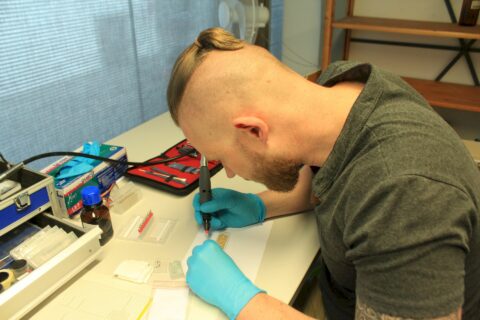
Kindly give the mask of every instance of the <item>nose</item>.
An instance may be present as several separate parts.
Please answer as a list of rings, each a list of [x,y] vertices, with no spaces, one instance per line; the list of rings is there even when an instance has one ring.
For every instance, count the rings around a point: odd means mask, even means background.
[[[224,166],[225,171],[228,178],[232,178],[235,177],[235,173],[230,169],[228,167]]]

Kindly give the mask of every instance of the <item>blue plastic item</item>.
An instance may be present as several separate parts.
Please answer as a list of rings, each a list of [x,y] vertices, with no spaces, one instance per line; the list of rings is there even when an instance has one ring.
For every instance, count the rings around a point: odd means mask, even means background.
[[[102,201],[99,188],[96,186],[87,186],[82,189],[81,193],[82,197],[83,205],[92,206],[101,203]]]
[[[78,176],[86,173],[94,169],[93,163],[96,160],[79,156],[74,158],[65,164],[62,168],[59,173],[55,178],[56,181],[58,181],[66,178]],[[100,152],[100,144],[98,141],[94,141],[90,143],[84,143],[82,153],[99,156]]]

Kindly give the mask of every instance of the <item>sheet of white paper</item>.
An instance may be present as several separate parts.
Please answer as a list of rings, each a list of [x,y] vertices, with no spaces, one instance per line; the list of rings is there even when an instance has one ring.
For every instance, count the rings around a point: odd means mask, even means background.
[[[87,274],[81,281],[76,281],[69,287],[35,314],[31,319],[40,320],[44,319],[57,320],[135,320],[141,312],[149,298],[150,292],[146,293],[137,285],[133,285],[129,282],[113,278],[112,276],[95,276]]]
[[[255,281],[263,256],[268,238],[269,237],[273,221],[269,221],[262,224],[238,229],[232,228],[226,230],[229,234],[229,238],[224,251],[232,258],[243,273],[253,282]],[[188,270],[186,263],[186,261],[191,254],[193,248],[198,245],[204,242],[207,238],[203,230],[199,230],[199,231],[186,255],[186,256],[183,262],[184,272]],[[212,232],[210,239],[215,240],[221,231]]]
[[[153,301],[149,311],[149,320],[184,320],[186,317],[186,312],[188,300],[189,289],[185,287],[180,288],[159,288],[155,289],[153,296]]]

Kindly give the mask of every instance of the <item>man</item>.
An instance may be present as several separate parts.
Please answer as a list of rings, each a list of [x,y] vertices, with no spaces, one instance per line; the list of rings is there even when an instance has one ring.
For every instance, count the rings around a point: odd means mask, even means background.
[[[268,218],[315,208],[322,252],[321,271],[318,278],[328,319],[480,319],[480,174],[467,150],[452,129],[431,109],[423,98],[398,77],[367,64],[335,63],[323,72],[318,84],[311,83],[284,66],[264,49],[244,43],[220,28],[202,31],[195,42],[180,55],[173,69],[168,90],[168,102],[172,117],[192,144],[209,159],[221,161],[229,178],[238,175],[264,184],[270,190],[257,195],[245,194],[225,189],[213,189],[213,200],[200,206],[196,197],[194,201],[196,220],[201,223],[200,211],[212,213],[212,229],[240,227],[261,222]],[[232,260],[212,241],[208,240],[195,248],[188,262],[187,283],[198,296],[221,309],[231,319],[304,319],[308,317],[265,293],[244,276]]]

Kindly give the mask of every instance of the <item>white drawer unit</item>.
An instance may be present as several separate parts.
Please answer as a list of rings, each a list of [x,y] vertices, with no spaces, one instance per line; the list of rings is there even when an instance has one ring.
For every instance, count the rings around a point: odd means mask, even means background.
[[[47,225],[53,226],[55,225],[63,229],[68,232],[73,231],[79,238],[59,253],[20,280],[16,282],[9,288],[0,294],[0,319],[18,319],[26,314],[83,269],[95,260],[101,250],[99,239],[102,231],[99,227],[95,227],[87,232],[70,222],[65,220],[54,217],[50,214],[43,213],[33,218],[31,222],[43,228]]]

